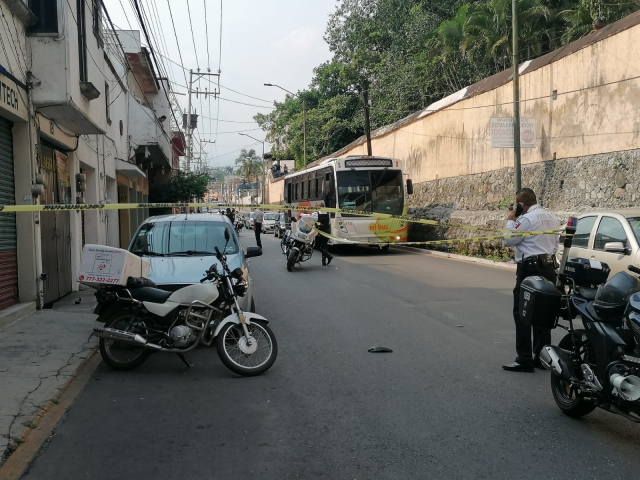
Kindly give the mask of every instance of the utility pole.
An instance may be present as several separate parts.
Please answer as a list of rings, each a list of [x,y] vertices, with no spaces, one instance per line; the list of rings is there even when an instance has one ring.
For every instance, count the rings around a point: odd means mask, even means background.
[[[518,47],[518,17],[517,0],[512,0],[512,39],[513,61],[513,125],[514,139],[514,166],[515,188],[516,192],[521,189],[521,158],[520,135],[520,120],[519,97],[519,70]]]
[[[306,150],[306,103],[304,97],[302,98],[303,114],[303,159],[304,167],[305,169],[307,165]]]
[[[188,89],[187,116],[186,134],[187,138],[187,152],[186,165],[187,173],[191,172],[190,171],[190,164],[192,153],[192,140],[191,117],[191,112],[192,108],[191,97],[193,78],[193,72],[194,71],[190,70]]]
[[[217,90],[211,92],[205,89],[204,92],[196,90],[195,92],[193,90],[194,74],[193,70],[189,70],[189,81],[187,95],[188,95],[186,121],[186,137],[187,142],[186,155],[186,164],[187,172],[190,172],[190,166],[193,155],[192,154],[192,137],[193,135],[191,126],[192,114],[192,105],[191,98],[192,92],[197,94],[195,95],[204,94],[205,98],[209,95],[213,95],[215,99],[219,93]],[[215,76],[219,77],[220,73],[206,73],[197,71],[195,74],[197,80],[206,76]]]
[[[368,82],[363,91],[364,109],[365,131],[367,142],[367,148],[368,156],[372,156],[371,135],[370,129],[369,108],[369,101]]]

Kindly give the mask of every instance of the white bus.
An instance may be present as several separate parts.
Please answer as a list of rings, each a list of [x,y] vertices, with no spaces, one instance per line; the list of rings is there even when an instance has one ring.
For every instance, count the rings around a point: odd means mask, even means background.
[[[395,215],[407,215],[406,195],[414,193],[411,180],[404,181],[402,162],[396,159],[368,156],[351,156],[344,158],[332,158],[324,160],[319,164],[285,176],[284,203],[290,207],[288,214],[295,220],[305,211],[304,207],[327,208],[338,208],[346,210]],[[388,249],[390,243],[407,241],[408,223],[398,219],[385,219],[354,214],[331,213],[331,234],[330,245],[344,244],[352,241],[378,244],[381,249]]]

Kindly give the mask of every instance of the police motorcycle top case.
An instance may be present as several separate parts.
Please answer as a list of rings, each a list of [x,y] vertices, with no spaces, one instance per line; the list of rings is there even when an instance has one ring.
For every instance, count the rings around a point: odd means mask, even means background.
[[[545,328],[555,328],[557,324],[557,318],[563,315],[563,295],[561,290],[552,282],[540,276],[532,276],[525,279],[522,283],[520,289],[520,318],[534,326]],[[598,262],[582,258],[567,259],[563,275],[577,287],[593,288],[595,293],[595,286],[605,284],[611,269],[606,263]]]

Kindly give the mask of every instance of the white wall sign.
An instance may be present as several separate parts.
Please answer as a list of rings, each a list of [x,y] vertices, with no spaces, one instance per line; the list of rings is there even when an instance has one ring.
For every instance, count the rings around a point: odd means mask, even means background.
[[[513,148],[513,117],[507,117],[505,118],[491,118],[490,128],[491,134],[492,147],[497,148]],[[536,138],[535,119],[531,118],[520,118],[520,136],[521,148],[536,148]]]

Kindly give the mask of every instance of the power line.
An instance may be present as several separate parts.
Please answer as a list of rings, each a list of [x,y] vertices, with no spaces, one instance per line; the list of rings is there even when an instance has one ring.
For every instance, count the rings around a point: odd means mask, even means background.
[[[199,61],[197,53],[197,48],[195,40],[192,21],[190,9],[190,4],[189,0],[186,0],[188,12],[190,26],[193,44],[194,46],[194,52],[196,59],[197,66],[198,70],[200,70],[199,63]]]
[[[259,108],[271,109],[275,109],[277,107],[270,106],[272,107],[252,104],[237,101],[224,98],[218,96],[218,99],[221,100],[237,104]]]
[[[220,0],[220,26],[219,47],[219,64],[218,73],[221,73],[221,62],[222,42],[222,23],[223,5],[222,0]]]
[[[248,129],[236,131],[218,132],[218,134],[227,134],[240,133],[256,131],[263,130],[260,128],[256,128],[252,129]],[[214,133],[216,132],[208,132],[204,133],[203,131],[202,135],[210,135]]]
[[[105,2],[101,2],[103,10],[111,27],[116,39],[123,53],[126,61],[126,56],[124,48],[117,35],[116,30],[104,3]],[[165,137],[171,142],[171,139],[165,131],[164,126],[160,123],[158,118],[151,114],[147,109],[142,109],[154,122],[158,126],[159,126]],[[133,78],[138,85],[146,102],[150,105],[152,104],[146,96],[135,74]],[[175,113],[171,107],[171,112],[175,120]],[[129,64],[127,59],[127,67],[131,70],[130,64]],[[76,21],[77,26],[77,21],[74,15],[74,21]],[[68,5],[70,0],[67,0]],[[105,75],[104,78],[108,78]],[[73,10],[72,13],[73,16]]]
[[[178,38],[174,20],[169,0],[167,0],[167,4],[169,8],[170,16],[177,45],[180,59],[182,65],[180,66],[184,65],[183,57],[182,56]],[[189,83],[188,82],[186,78],[186,72],[185,74],[185,83]]]
[[[206,4],[206,0],[203,0],[204,5],[205,21],[206,42],[207,50],[207,71],[210,72],[210,62],[209,45],[208,26],[207,11]]]

